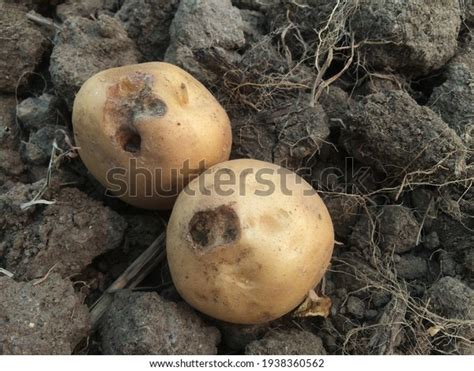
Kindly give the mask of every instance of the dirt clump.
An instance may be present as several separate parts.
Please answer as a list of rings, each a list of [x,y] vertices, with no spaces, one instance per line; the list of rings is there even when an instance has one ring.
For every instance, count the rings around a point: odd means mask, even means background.
[[[169,30],[171,22],[178,5],[178,0],[166,0],[153,1],[143,0],[125,0],[115,17],[121,21],[130,38],[135,41],[136,45],[146,61],[153,61],[162,59],[170,42]]]
[[[72,283],[53,273],[41,280],[26,282],[17,282],[7,277],[0,277],[0,290],[2,297],[0,304],[0,325],[3,329],[0,333],[0,354],[27,355],[41,355],[45,354],[56,355],[62,354],[66,355],[71,354],[78,343],[89,334],[90,328],[89,312],[86,306],[82,303],[82,298],[75,293]]]
[[[50,43],[39,27],[26,18],[26,11],[21,7],[16,5],[2,4],[2,11],[0,15],[0,33],[2,36],[2,47],[0,51],[0,92],[14,93],[18,86],[25,88],[33,72],[40,63]]]
[[[410,209],[402,206],[394,205],[387,205],[382,208],[378,221],[379,221],[381,238],[380,244],[383,249],[397,253],[404,253],[414,248],[418,243],[418,237],[421,227]]]
[[[255,10],[247,9],[240,9],[240,14],[242,19],[243,29],[244,34],[247,45],[253,45],[258,42],[265,33],[266,29],[266,18],[264,13]]]
[[[428,271],[428,266],[426,260],[421,257],[414,255],[410,254],[406,254],[395,257],[395,269],[398,276],[404,279],[410,280],[424,277]]]
[[[361,58],[363,62],[376,69],[401,71],[408,75],[423,75],[440,68],[454,56],[457,48],[457,38],[461,24],[461,10],[457,1],[443,0],[408,2],[401,2],[397,0],[380,1],[360,0],[354,16],[351,20],[351,25],[357,41],[364,44],[361,49]]]
[[[15,116],[16,102],[16,98],[12,95],[0,95],[0,144],[2,149],[13,149],[17,147],[19,143],[19,134],[18,136],[19,129],[16,124]]]
[[[360,99],[365,96],[382,92],[396,90],[404,90],[405,86],[407,86],[407,82],[403,78],[402,76],[390,74],[385,75],[371,74],[370,73],[365,76],[364,80],[359,82],[357,87],[354,92],[355,97]]]
[[[70,17],[63,23],[61,31],[57,36],[51,58],[49,71],[58,96],[63,98],[71,110],[75,95],[85,81],[93,75],[102,70],[123,65],[138,63],[140,58],[134,42],[128,36],[120,22],[106,15],[101,15],[96,20],[92,20],[80,17]]]
[[[346,308],[347,312],[356,318],[361,319],[364,317],[365,313],[365,303],[359,298],[355,296],[349,296],[346,304]]]
[[[472,212],[474,203],[473,203],[472,199],[469,201],[463,201],[459,203],[455,200],[451,200],[448,204],[451,209],[445,208],[446,205],[440,205],[441,201],[438,200],[437,215],[431,222],[427,230],[432,232],[436,232],[441,246],[448,251],[457,251],[459,252],[471,250],[474,242],[474,237],[473,233],[469,233],[474,226],[474,222],[470,216]]]
[[[0,0],[0,4],[13,4],[21,7],[28,10],[34,10],[41,13],[41,14],[50,12],[56,6],[64,0]]]
[[[41,128],[31,134],[28,141],[23,141],[20,146],[20,153],[22,158],[25,163],[33,165],[47,165],[51,157],[52,145],[54,140],[60,140],[64,137],[60,130],[65,130],[61,127],[57,126],[49,126],[49,125]]]
[[[151,292],[147,293],[126,291],[120,291],[115,294],[114,301],[108,310],[101,325],[100,332],[102,340],[102,347],[105,354],[159,354],[163,355],[184,354],[204,355],[216,354],[217,350],[216,346],[220,340],[219,330],[206,326],[200,318],[184,303],[176,303],[165,301],[156,293]]]
[[[195,53],[212,48],[226,61],[230,62],[237,61],[239,57],[235,50],[244,45],[245,41],[242,18],[238,9],[233,7],[230,0],[211,0],[204,2],[197,2],[193,0],[182,0],[179,5],[170,27],[170,45],[166,52],[165,61],[176,64],[192,74],[201,81],[211,81],[216,77],[204,69],[196,59]]]
[[[25,167],[22,161],[18,152],[14,150],[6,149],[0,149],[0,175],[11,177],[14,179],[25,171]]]
[[[250,355],[325,355],[326,353],[322,341],[319,337],[308,331],[294,330],[276,330],[268,332],[266,336],[259,340],[256,340],[247,345],[245,349],[245,354]]]
[[[468,34],[466,37],[466,40],[461,40],[459,43],[458,52],[454,58],[450,62],[450,64],[462,64],[466,65],[469,69],[472,74],[474,70],[474,40],[472,39],[472,35]]]
[[[441,118],[428,108],[420,106],[406,93],[401,91],[390,91],[367,96],[353,107],[344,139],[344,144],[347,151],[360,161],[372,166],[377,170],[388,177],[404,178],[409,174],[415,179],[429,179],[441,181],[462,176],[466,169],[465,157],[466,151],[462,141],[459,137]]]
[[[270,109],[252,117],[243,117],[234,121],[233,129],[234,137],[233,158],[248,157],[272,162],[294,170],[307,166],[307,162],[319,152],[329,134],[329,128],[328,119],[321,105],[318,104],[314,107],[309,107],[304,99],[295,99],[293,103]]]
[[[429,99],[428,104],[433,110],[439,114],[442,118],[461,138],[465,138],[466,144],[472,147],[474,144],[472,137],[474,129],[474,110],[473,106],[474,98],[474,86],[472,82],[474,79],[474,71],[469,69],[467,65],[460,63],[450,63],[447,67],[444,73],[446,80],[442,85],[435,87],[432,94]]]
[[[0,186],[7,181],[10,180],[16,181],[21,180],[26,169],[17,150],[20,144],[20,129],[16,122],[15,113],[16,99],[12,96],[0,94]]]
[[[362,198],[346,196],[337,196],[336,201],[339,203],[345,200],[345,205],[341,206],[336,204],[329,197],[329,205],[335,205],[334,213],[336,217],[336,227],[344,222],[344,226],[338,227],[345,232],[345,236],[349,245],[364,253],[368,256],[375,252],[385,255],[400,254],[405,253],[414,249],[420,244],[422,227],[418,221],[414,213],[408,208],[401,205],[388,205],[368,207]],[[348,215],[343,212],[352,213]],[[352,205],[352,212],[350,208]]]
[[[433,284],[426,294],[429,299],[430,306],[436,313],[449,318],[459,319],[456,330],[460,340],[456,345],[456,351],[461,354],[472,354],[472,341],[470,341],[474,336],[474,291],[468,286],[458,279],[451,277],[444,277]]]
[[[12,187],[8,192],[0,197],[2,212],[1,224],[2,245],[0,256],[0,261],[5,268],[14,274],[15,279],[31,279],[44,276],[50,270],[64,277],[69,277],[79,274],[95,257],[119,246],[122,241],[126,225],[123,219],[115,212],[105,207],[101,203],[91,199],[77,189],[71,188],[63,188],[51,193],[51,198],[55,203],[45,206],[34,206],[38,209],[27,212],[21,210],[21,204],[31,200],[41,186],[42,182],[29,186],[20,184]]]
[[[85,0],[81,1],[73,0],[67,0],[56,7],[56,14],[60,20],[65,21],[67,18],[80,16],[81,17],[87,17],[85,18],[96,16],[98,12],[104,9],[104,4],[105,6],[108,0]]]
[[[291,52],[293,58],[298,59],[313,51],[320,40],[317,32],[323,29],[328,25],[332,25],[329,21],[330,17],[338,13],[345,7],[353,9],[350,2],[339,2],[335,0],[304,0],[297,2],[290,0],[280,0],[272,2],[265,10],[270,20],[270,26],[273,31],[280,35],[286,46]]]
[[[345,121],[347,113],[350,111],[350,107],[353,103],[353,101],[350,97],[348,93],[341,88],[335,85],[331,85],[326,89],[323,92],[318,101],[321,105],[329,119],[329,123],[330,127],[341,127],[341,122]]]
[[[25,128],[30,129],[40,129],[46,125],[54,125],[58,123],[59,117],[59,101],[57,97],[48,93],[44,93],[37,97],[30,97],[20,102],[16,108],[16,115]]]
[[[346,240],[349,235],[354,225],[357,221],[361,210],[361,201],[356,198],[344,193],[332,195],[323,195],[323,199],[330,213],[336,236],[339,239]]]
[[[461,4],[461,9],[463,13],[462,16],[463,21],[467,24],[466,25],[470,26],[474,25],[474,2],[471,0],[466,0],[468,1],[463,1]]]

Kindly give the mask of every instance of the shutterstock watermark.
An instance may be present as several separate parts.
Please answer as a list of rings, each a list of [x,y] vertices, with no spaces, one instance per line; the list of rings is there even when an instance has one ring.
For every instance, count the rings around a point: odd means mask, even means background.
[[[356,167],[354,159],[347,157],[343,168],[335,167],[320,169],[306,167],[297,169],[297,175],[283,166],[264,165],[260,167],[239,167],[239,169],[219,167],[208,169],[204,160],[192,166],[189,161],[183,162],[182,166],[166,169],[158,167],[152,169],[140,166],[136,158],[130,158],[128,167],[116,167],[109,170],[106,175],[106,180],[108,184],[107,195],[115,197],[133,197],[150,198],[158,196],[163,197],[175,197],[182,191],[192,196],[197,194],[208,195],[230,196],[237,192],[241,197],[252,193],[258,196],[269,196],[277,191],[281,194],[291,196],[295,185],[301,184],[307,181],[313,187],[305,187],[303,195],[314,195],[316,188],[334,192],[354,193],[365,189],[364,185],[371,173],[368,167]],[[199,178],[187,187],[188,183],[195,178]]]

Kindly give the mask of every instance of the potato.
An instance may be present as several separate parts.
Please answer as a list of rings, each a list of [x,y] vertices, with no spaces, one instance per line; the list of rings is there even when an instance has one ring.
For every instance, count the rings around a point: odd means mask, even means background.
[[[330,262],[334,243],[334,233],[330,216],[322,200],[307,182],[294,173],[276,165],[256,160],[243,159],[224,162],[214,166],[189,183],[179,196],[173,209],[167,229],[167,256],[173,281],[180,295],[192,306],[210,316],[228,322],[244,324],[256,324],[273,320],[289,312],[304,300],[308,293],[321,279]]]
[[[151,209],[164,209],[171,208],[179,192],[191,178],[196,176],[205,169],[229,158],[232,140],[229,118],[224,110],[208,90],[187,72],[171,64],[153,62],[109,69],[95,75],[85,82],[76,96],[73,109],[73,124],[76,143],[79,147],[80,157],[88,169],[106,188],[126,202],[139,207]]]

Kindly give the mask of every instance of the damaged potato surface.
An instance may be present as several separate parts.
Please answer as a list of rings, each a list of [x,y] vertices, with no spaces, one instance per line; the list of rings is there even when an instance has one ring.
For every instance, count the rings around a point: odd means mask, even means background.
[[[232,323],[251,324],[267,322],[286,314],[303,301],[308,293],[321,279],[329,264],[333,249],[334,235],[331,219],[323,202],[310,185],[293,172],[273,164],[255,160],[243,159],[225,162],[214,166],[189,183],[177,199],[167,228],[167,256],[172,277],[177,290],[188,303],[209,316]]]
[[[75,138],[81,159],[92,174],[112,193],[131,205],[149,209],[166,209],[171,208],[179,192],[191,178],[210,166],[228,159],[232,142],[229,118],[224,110],[208,90],[187,72],[171,64],[158,62],[152,62],[109,69],[96,74],[84,83],[76,97],[73,110],[73,122]]]

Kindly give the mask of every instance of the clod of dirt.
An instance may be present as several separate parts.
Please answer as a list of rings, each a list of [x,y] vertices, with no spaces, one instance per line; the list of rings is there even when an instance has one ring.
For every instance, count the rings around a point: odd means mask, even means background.
[[[319,152],[329,134],[329,128],[328,119],[322,107],[318,104],[311,108],[304,99],[295,99],[293,103],[289,103],[263,112],[256,116],[239,118],[233,121],[233,134],[234,142],[232,158],[247,157],[275,163],[292,170],[296,170],[306,165],[306,160],[310,159]]]
[[[410,254],[405,254],[407,255],[402,255],[395,259],[395,269],[397,273],[398,277],[410,280],[424,277],[428,273],[428,268],[427,261],[421,257]]]
[[[162,60],[170,41],[169,30],[170,25],[178,5],[179,0],[160,0],[156,1],[138,0],[125,0],[120,10],[116,13],[115,17],[122,22],[130,38],[134,40],[139,50],[144,57],[145,61],[151,61]]]
[[[405,320],[407,310],[407,306],[404,301],[394,297],[388,303],[384,308],[382,314],[377,323],[369,333],[368,338],[370,339],[366,349],[368,349],[369,354],[386,355],[397,354],[396,350],[402,341],[403,335],[402,327]]]
[[[248,45],[252,45],[258,42],[265,33],[266,18],[264,14],[258,11],[246,9],[240,9],[240,13],[242,18],[243,26],[243,30],[246,41]]]
[[[240,9],[246,9],[262,11],[270,6],[274,0],[232,0],[232,4]]]
[[[29,21],[26,17],[26,13],[21,6],[6,4],[2,4],[2,10],[0,13],[0,33],[2,36],[2,46],[0,49],[0,92],[15,92],[17,86],[24,87],[32,73],[41,61],[43,55],[49,45],[49,42],[36,25]]]
[[[153,243],[157,236],[157,234],[163,227],[163,222],[160,216],[153,212],[148,212],[140,211],[139,213],[127,214],[121,214],[125,219],[128,225],[127,231],[125,237],[128,243],[129,250],[143,251]]]
[[[315,107],[310,107],[306,101],[296,101],[294,105],[284,107],[283,111],[278,112],[278,108],[270,114],[270,121],[274,125],[277,137],[277,140],[273,149],[273,162],[289,169],[296,170],[303,166],[307,165],[305,161],[318,154],[330,133],[329,128],[328,118],[324,110],[320,104],[316,104]]]
[[[348,111],[349,111],[353,101],[349,96],[344,90],[337,86],[332,85],[325,89],[322,93],[319,99],[319,102],[323,108],[327,115],[329,119],[329,123],[330,127],[340,127],[345,120]]]
[[[97,12],[103,8],[104,4],[104,0],[84,0],[80,1],[74,0],[67,0],[63,3],[59,4],[56,8],[56,13],[59,19],[63,21],[70,17],[77,17],[77,16],[89,18],[95,16]]]
[[[372,244],[378,242],[378,230],[374,215],[369,215],[364,211],[357,219],[356,223],[352,226],[352,230],[349,236],[348,241],[350,245],[355,247],[362,251],[372,248]]]
[[[398,90],[402,90],[402,87],[404,84],[403,78],[400,76],[389,74],[391,75],[383,76],[372,75],[368,74],[366,80],[366,81],[359,86],[355,91],[355,96],[364,96],[368,95],[382,92],[387,91]]]
[[[440,245],[439,237],[437,233],[434,231],[433,231],[425,235],[423,242],[423,246],[428,249],[433,250],[439,247]]]
[[[9,149],[0,149],[0,176],[3,174],[9,176],[17,176],[21,174],[25,169],[25,168],[21,160],[20,154],[17,151]]]
[[[467,65],[459,63],[450,63],[445,72],[446,80],[442,85],[435,87],[432,94],[429,99],[428,104],[434,111],[438,113],[449,126],[456,131],[459,136],[463,137],[470,131],[474,131],[474,110],[473,106],[474,98],[474,71],[470,70]],[[471,137],[471,146],[474,144]]]
[[[16,148],[19,143],[19,139],[18,133],[19,129],[16,124],[15,117],[16,98],[12,95],[0,95],[0,142],[1,148],[6,149],[12,149]]]
[[[410,75],[425,75],[434,70],[441,68],[455,54],[457,46],[457,38],[461,24],[461,11],[458,1],[435,0],[431,1],[403,2],[399,0],[389,0],[381,2],[368,0],[360,0],[358,9],[350,23],[355,34],[356,41],[366,43],[361,47],[362,59],[375,68],[389,70],[398,70]]]
[[[270,331],[264,338],[252,342],[245,347],[245,355],[325,355],[326,353],[321,339],[317,336],[310,332],[292,329],[290,330],[280,330]]]
[[[471,276],[471,278],[474,273],[474,249],[470,249],[465,252],[464,262],[465,260],[466,264],[465,262],[465,268],[469,273]]]
[[[358,199],[349,195],[341,194],[339,195],[331,195],[323,196],[324,201],[329,211],[337,238],[345,240],[350,233],[352,227],[357,221],[361,205]]]
[[[184,69],[203,82],[209,79],[208,74],[196,60],[195,55],[196,51],[212,48],[221,50],[220,56],[228,60],[232,61],[238,58],[238,54],[233,51],[245,45],[244,28],[239,10],[231,5],[231,0],[211,0],[205,1],[181,0],[170,28],[170,45],[166,52],[165,61],[176,64]]]
[[[462,14],[462,18],[465,23],[469,26],[470,26],[474,25],[474,3],[472,0],[468,0],[466,1],[460,2],[461,6]]]
[[[417,244],[418,235],[420,230],[420,226],[410,209],[402,206],[394,205],[387,205],[382,208],[378,221],[379,221],[379,229],[381,237],[380,246],[388,251],[392,251],[396,253],[404,253],[414,248]]]
[[[38,97],[31,97],[24,100],[19,103],[16,108],[16,114],[19,120],[29,129],[39,129],[46,125],[55,125],[58,120],[58,99],[56,96],[46,93],[45,93]]]
[[[126,224],[118,214],[86,196],[87,195],[74,188],[63,188],[57,191],[52,191],[48,198],[56,200],[55,204],[44,206],[37,206],[36,212],[27,212],[20,210],[20,204],[31,200],[41,184],[37,183],[33,185],[24,185],[20,184],[11,188],[8,192],[0,197],[1,212],[0,223],[3,227],[0,233],[3,242],[0,260],[4,260],[4,267],[13,273],[16,279],[31,279],[44,276],[50,269],[54,272],[66,277],[80,273],[95,257],[119,246],[123,238]]]
[[[474,235],[471,230],[474,226],[474,221],[469,216],[469,214],[462,215],[459,219],[455,218],[444,213],[440,213],[437,218],[433,220],[430,230],[432,231],[436,231],[441,245],[446,251],[453,251],[470,250],[474,244]]]
[[[358,319],[362,319],[364,317],[365,313],[365,303],[359,298],[355,296],[349,296],[346,305],[347,312],[351,314],[353,316]]]
[[[51,274],[44,281],[16,282],[12,279],[7,277],[0,277],[0,291],[2,299],[0,303],[0,325],[2,329],[0,333],[0,354],[25,355],[35,354],[40,355],[71,354],[75,347],[81,339],[87,336],[90,330],[90,322],[88,309],[82,302],[82,298],[76,294],[70,281],[62,279],[58,274]]]
[[[420,106],[406,93],[402,91],[391,91],[369,95],[353,106],[350,117],[347,122],[349,127],[343,132],[343,142],[348,152],[363,163],[370,165],[383,174],[390,177],[402,178],[410,174],[409,179],[426,180],[431,179],[441,181],[446,179],[459,177],[466,169],[465,157],[466,151],[462,141],[459,137],[441,118],[428,108]]]
[[[458,279],[451,277],[444,277],[434,283],[428,291],[428,296],[430,299],[430,305],[436,312],[448,318],[453,318],[470,320],[474,320],[474,291],[468,286]]]
[[[464,43],[460,43],[458,54],[454,57],[450,63],[457,64],[461,63],[467,66],[472,73],[474,70],[474,40],[471,35]],[[473,11],[474,9],[474,1],[473,3]]]
[[[49,10],[53,7],[57,5],[64,0],[0,0],[0,5],[1,3],[6,4],[10,4],[21,5],[24,9],[33,10],[40,12],[48,11]]]
[[[84,82],[90,77],[98,72],[109,68],[138,63],[139,54],[133,41],[129,39],[126,32],[120,22],[106,15],[101,15],[95,20],[78,17],[71,17],[62,25],[62,30],[58,35],[51,57],[50,72],[58,96],[63,97],[71,110],[75,95]]]
[[[424,220],[423,226],[427,231],[431,225],[432,220],[437,217],[437,210],[436,206],[437,200],[440,196],[435,191],[429,188],[422,187],[418,187],[413,190],[410,195],[411,201],[413,208],[417,211],[418,215],[423,216]]]
[[[52,144],[55,138],[59,140],[65,136],[57,130],[60,129],[65,129],[57,126],[44,126],[37,131],[31,134],[28,142],[22,142],[20,148],[20,153],[24,162],[31,165],[46,165],[49,161],[51,156]]]
[[[452,252],[441,251],[440,254],[439,258],[440,268],[440,274],[443,276],[456,276],[456,274],[461,272],[462,271],[461,266],[457,264],[455,258],[456,258],[456,254]]]
[[[118,291],[113,302],[104,316],[100,328],[100,332],[102,339],[102,348],[105,354],[122,354],[126,355],[141,354],[150,354],[173,355],[179,354],[202,355],[218,353],[216,347],[220,340],[220,335],[218,330],[212,327],[207,327],[197,315],[184,303],[177,304],[163,300],[157,293],[145,293],[125,291]]]
[[[382,261],[376,261],[376,267],[369,266],[368,259],[362,259],[357,255],[350,252],[344,252],[333,264],[333,271],[332,278],[337,287],[348,288],[336,290],[342,292],[332,297],[344,299],[348,291],[354,293],[353,295],[362,300],[366,308],[363,315],[367,319],[361,327],[353,319],[346,317],[342,313],[334,312],[329,321],[324,324],[332,323],[337,331],[342,332],[343,337],[337,336],[338,340],[342,342],[342,353],[360,354],[365,352],[369,354],[394,354],[403,337],[402,329],[406,324],[405,318],[407,310],[407,304],[406,297],[401,295],[406,295],[405,291],[397,292],[396,296],[392,291],[388,289],[387,282],[392,275]],[[362,312],[361,304],[351,303],[355,306],[350,310],[360,316]],[[329,330],[334,333],[330,325]],[[337,302],[333,307],[337,308]]]
[[[200,58],[200,62],[208,71],[212,71],[220,80],[215,84],[220,87],[223,94],[228,98],[252,111],[265,111],[278,107],[285,106],[289,100],[297,100],[304,86],[309,86],[314,78],[312,70],[306,65],[289,60],[284,52],[275,46],[271,35],[265,35],[247,49],[239,60],[232,63],[222,55],[223,49],[208,49],[197,54]],[[243,110],[236,109],[238,114]]]
[[[339,287],[338,291],[342,289],[343,292],[336,295],[341,299],[345,299],[347,292],[357,292],[362,293],[367,287],[367,277],[374,277],[377,275],[377,271],[358,255],[357,255],[352,252],[344,252],[333,264],[332,268],[335,272],[331,272],[331,280],[337,289]],[[386,304],[390,300],[390,296],[386,292],[374,289],[371,294],[372,298],[371,300],[375,307],[380,307]],[[340,263],[344,261],[344,265]]]
[[[275,145],[276,137],[275,128],[271,125],[264,123],[260,120],[255,120],[255,116],[243,115],[235,115],[231,118],[233,143],[231,155],[231,159],[246,158],[252,158],[264,161],[271,162],[273,161],[273,149]]]
[[[304,49],[311,50],[315,50],[316,43],[318,42],[318,36],[317,32],[325,27],[333,10],[338,2],[335,0],[301,0],[297,2],[290,0],[271,1],[266,13],[271,22],[271,29],[275,32],[281,33],[287,46],[292,52],[294,57],[300,57]],[[339,9],[343,6],[341,1]]]
[[[257,78],[274,75],[288,73],[288,64],[277,48],[272,42],[272,40],[269,36],[265,36],[260,40],[244,52],[240,61],[239,65],[244,72],[248,72],[250,75],[250,81],[259,79]],[[307,73],[310,74],[311,70]]]

